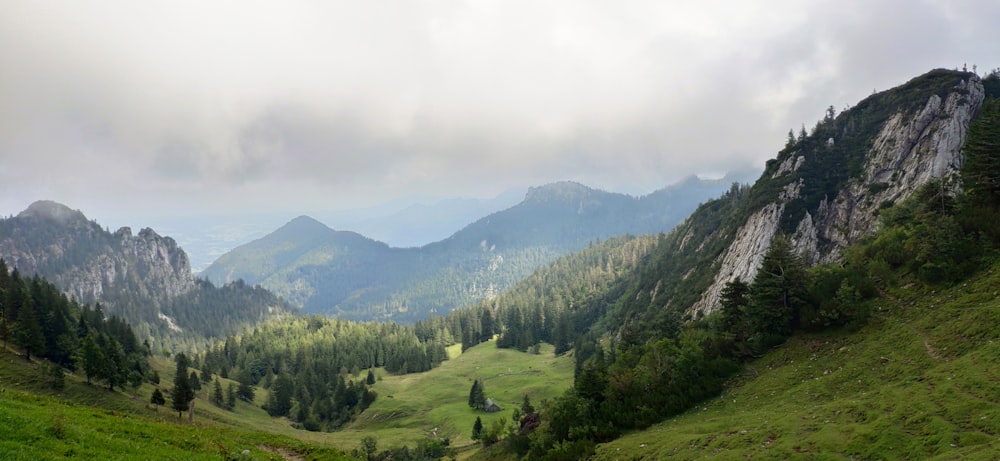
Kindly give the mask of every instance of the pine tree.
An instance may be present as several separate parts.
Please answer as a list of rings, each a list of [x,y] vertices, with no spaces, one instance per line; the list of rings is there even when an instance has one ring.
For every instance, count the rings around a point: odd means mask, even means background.
[[[808,298],[808,274],[800,257],[794,253],[791,243],[786,237],[778,236],[773,239],[749,292],[749,302],[747,308],[747,319],[755,336],[752,342],[755,350],[760,353],[765,349],[780,343],[791,334],[792,330],[799,326],[802,309]]]
[[[237,395],[240,399],[250,403],[253,403],[255,396],[255,392],[254,388],[250,383],[250,377],[242,372],[238,379],[239,385],[237,391]]]
[[[521,411],[522,415],[529,415],[535,412],[534,408],[531,404],[529,398],[527,394],[525,394],[521,407]]]
[[[40,356],[44,351],[45,343],[42,328],[36,313],[36,309],[32,301],[29,293],[25,290],[15,326],[15,339],[25,351],[25,358],[30,361],[33,352]]]
[[[471,436],[472,440],[480,440],[482,436],[483,425],[480,417],[477,416],[475,423],[474,423]]]
[[[475,380],[473,385],[470,390],[469,401],[469,406],[473,408],[480,409],[485,408],[485,393],[484,388],[480,381]]]
[[[189,382],[191,386],[192,390],[196,392],[201,390],[202,388],[200,379],[195,371],[191,371],[189,378]]]
[[[178,411],[179,419],[183,412],[189,409],[189,405],[193,400],[195,396],[194,391],[191,387],[187,370],[189,362],[186,356],[182,352],[176,356],[176,370],[174,382],[174,388],[172,392],[172,405],[174,410]]]
[[[150,403],[154,405],[154,409],[158,412],[158,406],[165,404],[165,399],[161,391],[158,388],[153,391],[150,401]]]
[[[372,369],[368,369],[368,374],[366,380],[366,384],[371,385],[375,384],[376,380],[376,377]]]
[[[97,342],[93,332],[91,332],[83,339],[82,346],[82,356],[83,366],[86,377],[87,384],[90,384],[93,378],[101,378],[103,375],[102,370],[105,363],[105,357]]]
[[[225,402],[222,388],[221,383],[217,377],[214,381],[213,388],[210,398],[213,404],[219,407],[224,407]]]
[[[236,387],[234,383],[230,382],[227,387],[226,392],[226,409],[231,410],[235,409],[236,403]]]

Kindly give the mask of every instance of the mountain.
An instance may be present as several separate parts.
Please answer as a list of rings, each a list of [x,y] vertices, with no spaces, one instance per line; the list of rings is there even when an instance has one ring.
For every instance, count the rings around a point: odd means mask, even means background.
[[[605,192],[572,182],[562,182],[529,189],[521,203],[476,221],[443,240],[417,248],[393,248],[351,232],[335,231],[307,217],[299,217],[268,236],[234,249],[209,266],[201,275],[218,284],[240,279],[262,286],[303,307],[304,311],[329,314],[356,320],[393,320],[409,322],[492,297],[556,257],[585,248],[589,243],[624,234],[653,234],[667,231],[702,202],[723,192],[739,175],[718,180],[700,180],[695,177],[642,197]]]
[[[519,457],[587,458],[594,445],[645,428],[698,406],[700,414],[707,409],[704,401],[727,391],[731,383],[757,379],[771,397],[745,392],[724,409],[757,419],[759,406],[789,391],[817,409],[831,420],[857,425],[834,434],[802,425],[802,418],[788,418],[781,426],[730,419],[727,424],[711,422],[710,438],[675,437],[670,451],[605,453],[608,458],[740,456],[723,450],[751,445],[766,448],[774,439],[785,438],[784,450],[762,456],[787,457],[850,445],[840,456],[920,458],[944,454],[940,449],[980,445],[998,434],[992,425],[970,440],[965,408],[970,400],[947,401],[959,417],[939,419],[942,393],[933,384],[969,366],[943,367],[924,375],[917,363],[943,360],[943,343],[956,360],[980,360],[963,354],[986,340],[997,325],[989,310],[996,293],[995,270],[1000,239],[996,224],[1000,218],[1000,169],[996,155],[1000,139],[1000,70],[981,80],[975,73],[934,70],[891,90],[875,94],[838,114],[831,108],[811,131],[793,135],[752,186],[734,186],[720,198],[703,203],[689,218],[640,253],[639,264],[616,266],[625,270],[598,272],[594,291],[571,299],[553,292],[560,286],[580,287],[610,257],[626,247],[614,243],[575,267],[560,271],[558,282],[528,279],[494,301],[474,308],[509,347],[525,348],[541,338],[572,345],[577,367],[574,388],[549,405],[542,434],[506,444]],[[921,401],[930,412],[902,412],[891,405],[865,416],[837,405],[895,393],[900,385],[919,382],[900,395],[899,403]],[[865,341],[857,330],[895,335],[895,340]],[[477,329],[476,318],[458,310],[464,328]],[[851,344],[858,344],[868,359],[850,361]],[[777,367],[784,367],[785,387],[774,388]],[[839,389],[810,384],[820,380],[844,383]],[[922,438],[940,426],[947,438]],[[844,368],[817,368],[827,357]],[[659,438],[652,430],[628,441]],[[874,450],[872,434],[888,434]],[[740,434],[716,445],[717,434]],[[984,346],[974,354],[981,359],[992,352]],[[914,309],[915,303],[930,295],[934,299]],[[709,445],[712,451],[681,452]],[[788,423],[806,430],[790,434]],[[963,376],[959,381],[970,383],[982,378]],[[928,447],[936,439],[951,443]],[[671,421],[669,433],[682,429]],[[965,295],[975,282],[975,294]]]
[[[315,215],[319,220],[329,223],[335,228],[348,229],[394,247],[418,247],[446,238],[469,223],[490,214],[510,207],[518,203],[523,196],[524,190],[511,189],[493,198],[486,199],[472,198],[447,198],[433,201],[413,203],[399,209],[394,209],[390,212],[383,211],[372,216],[362,217],[359,212],[344,212],[322,213]],[[367,213],[376,213],[377,208]]]
[[[131,228],[123,227],[112,233],[86,217],[82,212],[52,201],[37,201],[17,215],[0,221],[0,257],[11,267],[26,275],[37,274],[49,280],[73,298],[83,303],[100,303],[105,314],[121,316],[133,326],[141,339],[148,340],[155,346],[170,348],[179,343],[205,341],[208,337],[234,333],[240,328],[288,311],[284,303],[265,291],[240,284],[224,287],[217,287],[193,277],[188,257],[172,238],[161,236],[148,227],[133,235]]]
[[[982,80],[972,73],[936,69],[891,90],[874,94],[837,115],[831,106],[827,114],[810,132],[791,137],[752,187],[735,187],[719,198],[703,204],[649,253],[648,261],[619,283],[618,296],[601,300],[617,306],[612,324],[604,325],[614,334],[616,329],[638,328],[643,321],[662,317],[666,311],[697,319],[719,310],[721,294],[727,283],[738,280],[748,283],[753,280],[776,236],[786,236],[796,252],[804,253],[809,265],[839,260],[847,247],[871,235],[877,228],[881,213],[906,199],[927,182],[938,179],[949,190],[957,188],[957,175],[962,163],[961,149],[969,126],[986,96]]]

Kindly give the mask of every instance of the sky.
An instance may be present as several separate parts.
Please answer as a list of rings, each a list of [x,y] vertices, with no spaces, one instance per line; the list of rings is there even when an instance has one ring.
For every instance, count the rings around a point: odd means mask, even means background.
[[[351,209],[428,197],[492,197],[510,189],[568,179],[615,192],[645,194],[693,174],[709,176],[748,166],[760,167],[783,146],[789,128],[812,127],[830,104],[839,109],[935,68],[978,67],[980,74],[1000,65],[1000,1],[946,0],[545,1],[541,0],[407,1],[104,1],[0,0],[0,215],[15,214],[39,198],[57,200],[100,221],[239,213]]]

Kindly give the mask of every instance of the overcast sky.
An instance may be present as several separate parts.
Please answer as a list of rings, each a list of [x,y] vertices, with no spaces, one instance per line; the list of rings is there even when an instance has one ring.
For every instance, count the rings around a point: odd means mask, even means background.
[[[132,217],[252,211],[303,211],[361,207],[401,198],[447,196],[492,197],[507,189],[569,179],[612,191],[646,193],[691,174],[717,174],[749,164],[760,167],[783,146],[788,128],[811,127],[829,105],[840,108],[935,68],[978,64],[980,73],[1000,65],[1000,2],[995,0],[667,1],[294,1],[0,1],[0,213],[15,214],[36,199],[55,199],[104,222]]]

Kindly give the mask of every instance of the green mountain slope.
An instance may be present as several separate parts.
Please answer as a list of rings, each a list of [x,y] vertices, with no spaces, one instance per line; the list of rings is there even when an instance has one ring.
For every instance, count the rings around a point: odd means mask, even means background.
[[[711,181],[693,179],[640,198],[597,190],[569,181],[530,189],[522,203],[474,222],[447,239],[418,248],[396,249],[349,232],[336,232],[307,217],[298,218],[268,236],[230,251],[201,274],[218,284],[242,278],[249,284],[259,284],[302,306],[304,310],[358,320],[390,320],[410,322],[491,297],[557,257],[584,248],[588,243],[623,234],[649,234],[667,231],[703,201],[720,194],[734,178]]]
[[[944,290],[918,288],[916,284],[895,289],[875,306],[875,316],[861,330],[796,335],[784,345],[749,364],[724,393],[675,418],[598,447],[596,459],[912,459],[998,459],[1000,453],[1000,263],[960,285]]]

